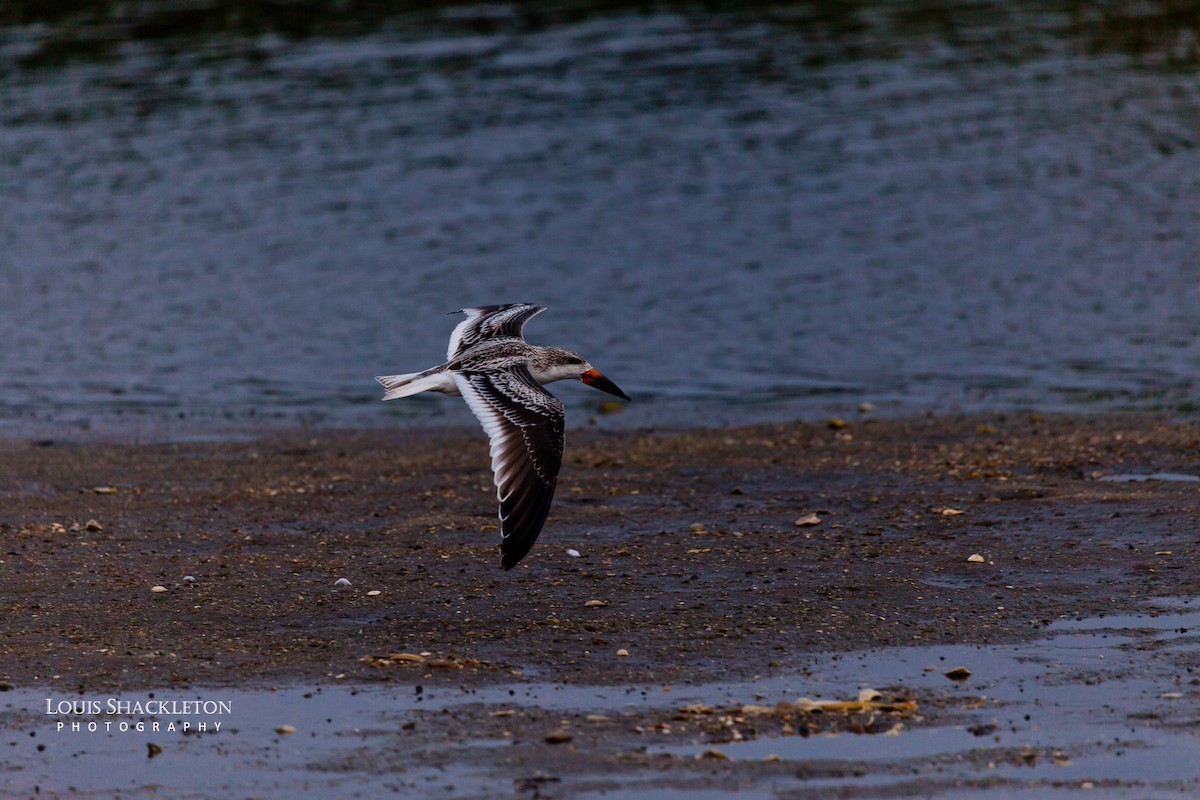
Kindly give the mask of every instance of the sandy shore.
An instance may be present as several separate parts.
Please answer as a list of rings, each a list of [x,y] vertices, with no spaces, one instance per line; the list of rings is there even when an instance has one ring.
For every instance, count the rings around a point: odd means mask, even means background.
[[[549,680],[582,683],[726,679],[798,669],[807,653],[904,644],[1019,641],[1063,614],[1097,614],[1135,607],[1148,596],[1200,594],[1197,554],[1200,489],[1188,482],[1107,482],[1097,478],[1117,473],[1198,472],[1200,426],[1147,416],[1049,417],[1013,416],[807,423],[670,433],[578,434],[569,443],[555,508],[532,555],[511,573],[501,571],[485,442],[476,430],[340,432],[270,436],[257,441],[136,446],[9,441],[0,450],[0,679],[83,689],[245,684],[292,679],[409,680],[420,670],[429,679],[487,683],[527,673]],[[412,669],[362,660],[401,652],[430,653],[442,669]]]

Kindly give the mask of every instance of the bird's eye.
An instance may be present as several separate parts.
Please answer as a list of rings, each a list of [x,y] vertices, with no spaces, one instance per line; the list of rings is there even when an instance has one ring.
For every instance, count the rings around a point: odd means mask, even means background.
[[[580,365],[584,363],[582,359],[572,357],[567,360],[567,363],[573,365]]]

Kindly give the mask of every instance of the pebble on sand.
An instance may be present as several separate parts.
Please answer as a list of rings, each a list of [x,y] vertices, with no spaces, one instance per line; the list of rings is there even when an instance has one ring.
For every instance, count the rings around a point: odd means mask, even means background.
[[[167,587],[160,585],[154,585],[150,591],[154,593],[163,593],[168,591]]]
[[[102,526],[97,520],[93,519],[89,519],[85,524],[85,529],[90,532],[98,532],[103,530]]]
[[[971,671],[961,665],[945,672],[944,675],[951,680],[956,681],[964,681],[972,675]]]
[[[566,554],[570,557],[577,558],[581,557],[580,552],[572,548],[566,550]]]
[[[696,756],[697,759],[724,760],[733,760],[731,757],[722,751],[714,748],[711,748],[704,751]]]
[[[977,553],[975,553],[968,556],[967,561],[971,563],[981,563],[985,562],[985,557]]]
[[[339,578],[334,582],[335,587],[347,587],[351,586],[351,582],[345,578]]]
[[[378,596],[382,593],[381,592],[380,590],[372,590],[367,592],[367,596]]]
[[[274,729],[277,734],[284,735],[288,735],[292,734],[296,732],[296,728],[293,726],[288,724],[284,724],[278,726]]]

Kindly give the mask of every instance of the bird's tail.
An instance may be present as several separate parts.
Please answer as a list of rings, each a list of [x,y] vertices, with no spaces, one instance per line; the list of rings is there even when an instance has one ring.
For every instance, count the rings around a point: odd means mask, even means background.
[[[382,399],[387,400],[395,399],[412,395],[427,391],[447,391],[447,382],[443,367],[436,367],[422,372],[375,377],[377,381],[383,386],[386,392]]]

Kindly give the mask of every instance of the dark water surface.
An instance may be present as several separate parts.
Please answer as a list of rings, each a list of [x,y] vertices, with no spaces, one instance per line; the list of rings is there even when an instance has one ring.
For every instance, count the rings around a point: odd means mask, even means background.
[[[272,424],[346,425],[470,423],[464,404],[435,396],[380,405],[374,374],[415,370],[442,361],[455,307],[526,300],[550,306],[527,330],[530,340],[578,348],[638,401],[604,425],[714,424],[853,411],[863,401],[890,413],[967,409],[1196,409],[1200,401],[1200,97],[1195,20],[1153,3],[1129,19],[1078,16],[1046,3],[957,3],[794,5],[727,13],[668,4],[651,11],[613,7],[532,17],[500,4],[394,14],[365,27],[293,30],[264,23],[181,38],[131,24],[25,21],[3,28],[0,49],[0,430],[136,428],[172,433]],[[583,423],[604,396],[558,383],[573,423]]]

